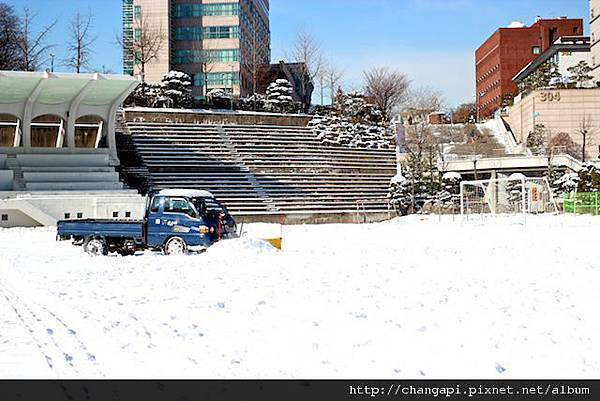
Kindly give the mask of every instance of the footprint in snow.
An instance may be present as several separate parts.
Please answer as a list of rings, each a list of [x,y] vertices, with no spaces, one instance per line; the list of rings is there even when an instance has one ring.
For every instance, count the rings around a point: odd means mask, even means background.
[[[53,333],[54,333],[52,329],[48,328],[46,330],[49,335],[53,335]]]
[[[506,369],[498,363],[495,364],[495,369],[496,369],[498,373],[502,373],[506,371]]]

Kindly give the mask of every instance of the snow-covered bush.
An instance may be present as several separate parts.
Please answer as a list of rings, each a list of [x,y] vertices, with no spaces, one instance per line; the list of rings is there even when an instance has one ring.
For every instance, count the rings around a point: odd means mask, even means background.
[[[412,186],[409,180],[400,173],[393,178],[392,178],[388,195],[388,201],[391,206],[396,212],[398,214],[404,216],[408,214],[413,204]]]
[[[184,73],[176,71],[171,71],[159,82],[142,82],[123,103],[128,106],[146,107],[159,108],[157,107],[189,108],[192,104],[191,90],[192,82],[190,76]]]
[[[596,164],[592,163],[584,163],[583,167],[578,173],[579,183],[578,181],[577,190],[579,192],[600,192],[600,169]]]
[[[266,103],[267,107],[270,111],[284,113],[295,112],[300,109],[299,103],[293,100],[293,94],[294,90],[293,87],[289,81],[285,79],[278,79],[268,86],[266,92]]]
[[[233,97],[231,93],[229,93],[222,89],[213,89],[208,92],[207,96],[209,104],[213,107],[223,109],[228,108],[232,108]]]
[[[527,146],[531,151],[535,155],[543,155],[546,153],[547,141],[546,143],[547,137],[546,130],[544,124],[536,124],[534,130],[530,132],[527,138]]]
[[[559,198],[564,193],[568,193],[573,192],[577,190],[580,179],[579,175],[576,173],[566,173],[559,177],[554,180],[550,181],[554,196]]]
[[[327,109],[321,109],[322,115],[318,115],[308,124],[317,135],[323,144],[334,146],[342,146],[356,148],[385,149],[393,147],[394,134],[390,128],[383,123],[383,113],[367,101],[365,96],[355,92],[346,95],[339,91],[337,97],[337,110]]]
[[[127,106],[142,107],[157,107],[158,100],[162,94],[162,87],[160,83],[146,82],[141,82],[136,88],[123,103]]]
[[[338,109],[338,114],[346,117],[354,123],[373,124],[378,124],[383,123],[384,113],[373,104],[369,102],[365,95],[355,91],[345,94],[343,92],[339,91],[337,95],[337,100],[336,104]]]
[[[441,204],[440,206],[445,209],[452,208],[460,204],[460,184],[462,180],[461,174],[454,172],[446,172],[442,177],[441,191],[438,195],[438,199]]]
[[[192,81],[190,75],[177,71],[171,71],[166,75],[164,76],[161,82],[161,97],[169,100],[170,106],[174,108],[189,108],[192,104],[192,98],[191,93]]]
[[[262,94],[255,94],[248,97],[240,98],[239,101],[238,106],[240,110],[251,111],[267,111],[267,100],[266,95]]]
[[[376,125],[359,124],[354,124],[347,117],[329,116],[317,116],[308,124],[318,136],[323,144],[331,146],[342,146],[354,148],[383,149],[391,148],[393,136],[389,134],[385,127]]]

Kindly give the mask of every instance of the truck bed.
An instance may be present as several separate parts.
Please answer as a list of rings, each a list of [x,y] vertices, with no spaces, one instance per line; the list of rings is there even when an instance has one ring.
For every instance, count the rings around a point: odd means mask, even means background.
[[[142,239],[144,234],[144,222],[141,220],[122,220],[100,219],[88,219],[84,220],[62,220],[57,223],[57,234],[61,237],[86,237],[90,235],[95,235],[114,238],[119,238]]]

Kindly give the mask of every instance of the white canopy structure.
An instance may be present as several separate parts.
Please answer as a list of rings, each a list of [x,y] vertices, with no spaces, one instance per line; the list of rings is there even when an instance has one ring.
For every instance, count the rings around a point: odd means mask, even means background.
[[[13,147],[20,147],[26,153],[32,146],[32,121],[38,117],[48,115],[60,118],[60,140],[56,141],[58,147],[72,149],[76,147],[75,135],[77,119],[92,115],[100,121],[101,136],[105,137],[107,147],[112,155],[116,155],[115,130],[115,121],[117,108],[139,83],[138,79],[130,76],[118,75],[33,72],[0,71],[0,114],[15,117],[17,127]]]

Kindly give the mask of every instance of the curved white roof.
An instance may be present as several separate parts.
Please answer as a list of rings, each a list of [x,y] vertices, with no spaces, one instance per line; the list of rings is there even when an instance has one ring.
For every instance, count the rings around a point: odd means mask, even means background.
[[[137,78],[124,75],[111,75],[95,73],[87,74],[39,72],[0,71],[0,104],[7,104],[24,103],[31,99],[35,93],[34,102],[50,106],[63,104],[72,102],[79,97],[78,103],[84,106],[97,107],[108,107],[124,94],[134,89],[130,87],[138,82]]]
[[[214,196],[211,192],[203,190],[176,189],[165,189],[158,192],[159,195],[164,196],[177,196],[194,198],[195,197],[201,197],[208,198],[206,197],[214,198]]]

